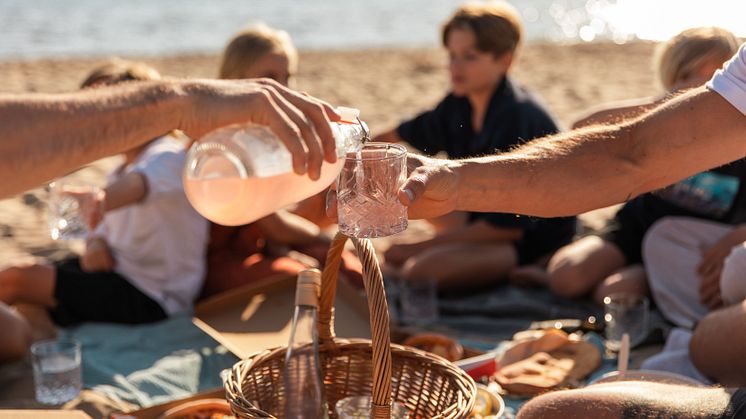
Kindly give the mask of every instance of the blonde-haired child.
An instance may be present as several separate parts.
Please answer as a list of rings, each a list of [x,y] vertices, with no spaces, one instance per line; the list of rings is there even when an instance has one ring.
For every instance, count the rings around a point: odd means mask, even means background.
[[[642,245],[644,237],[653,224],[665,217],[684,216],[730,224],[738,222],[746,215],[746,161],[740,160],[731,164],[702,173],[656,192],[643,195],[626,203],[601,233],[587,236],[559,250],[549,263],[548,285],[557,293],[567,297],[578,297],[589,293],[600,304],[608,294],[623,292],[646,295],[649,291],[646,270],[643,265]],[[659,46],[655,60],[658,78],[665,91],[664,99],[639,101],[598,111],[576,122],[574,127],[617,122],[640,115],[650,109],[678,90],[704,84],[723,63],[736,53],[740,42],[733,34],[723,29],[706,27],[686,30]],[[682,241],[687,233],[681,230]]]

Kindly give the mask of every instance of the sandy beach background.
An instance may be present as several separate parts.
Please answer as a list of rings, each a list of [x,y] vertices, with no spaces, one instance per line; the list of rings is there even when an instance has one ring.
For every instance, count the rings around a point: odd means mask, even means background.
[[[335,104],[358,107],[374,133],[381,132],[394,126],[400,121],[436,104],[449,88],[445,53],[438,49],[390,49],[386,50],[318,51],[300,51],[300,68],[295,87]],[[565,127],[592,108],[607,102],[656,95],[659,91],[651,65],[655,44],[650,42],[634,42],[621,45],[610,43],[592,43],[569,45],[531,43],[523,47],[513,72],[515,78],[538,93]],[[52,241],[49,237],[46,219],[46,190],[39,188],[0,202],[0,266],[13,263],[28,255],[55,258],[63,257],[71,251],[68,244]],[[22,61],[0,61],[0,93],[40,92],[47,93],[74,91],[90,69],[103,62],[104,58],[89,59],[46,59]],[[127,57],[141,60],[157,68],[163,75],[175,77],[215,77],[218,65],[218,55],[184,55],[171,57]],[[100,184],[104,183],[104,175],[118,163],[115,157],[93,164],[75,176]],[[596,226],[607,212],[587,214],[583,218],[588,225]]]

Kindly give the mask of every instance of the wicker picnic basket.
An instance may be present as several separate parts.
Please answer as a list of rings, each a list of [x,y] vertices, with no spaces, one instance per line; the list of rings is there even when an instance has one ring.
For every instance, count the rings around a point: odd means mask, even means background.
[[[373,403],[370,417],[378,419],[391,418],[391,399],[408,407],[410,418],[468,418],[472,410],[476,395],[476,386],[472,379],[460,369],[445,359],[414,348],[390,343],[389,317],[380,269],[370,240],[351,239],[362,262],[365,287],[368,297],[372,340],[335,338],[333,306],[341,254],[348,237],[338,234],[333,241],[322,276],[318,323],[320,360],[330,416],[335,419],[334,407],[337,401],[349,396],[372,396]],[[226,396],[233,412],[238,418],[271,418],[282,417],[285,396],[282,375],[287,347],[279,347],[257,353],[235,365],[225,385]]]

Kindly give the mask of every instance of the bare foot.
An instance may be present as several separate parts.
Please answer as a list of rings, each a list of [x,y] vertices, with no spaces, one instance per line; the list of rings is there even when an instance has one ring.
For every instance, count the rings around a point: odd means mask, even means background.
[[[508,274],[509,282],[514,285],[523,287],[546,286],[548,282],[548,275],[545,268],[535,265],[526,265],[513,268]]]

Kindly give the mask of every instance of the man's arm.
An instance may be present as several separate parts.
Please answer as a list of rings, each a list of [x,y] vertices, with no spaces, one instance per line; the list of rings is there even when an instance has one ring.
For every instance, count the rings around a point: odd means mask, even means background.
[[[416,167],[400,192],[400,200],[408,206],[410,218],[430,218],[453,210],[518,213],[546,217],[573,215],[597,208],[623,202],[643,193],[663,187],[688,176],[746,156],[746,117],[718,94],[700,87],[670,100],[636,120],[620,125],[574,131],[534,141],[512,152],[501,155],[455,162],[417,158],[409,164]]]
[[[194,81],[167,81],[135,83],[58,95],[29,94],[25,95],[0,95],[0,154],[4,162],[0,165],[0,197],[7,197],[69,172],[91,161],[122,152],[173,129],[181,129],[194,138],[198,138],[210,130],[233,123],[252,122],[270,127],[292,153],[295,173],[308,173],[313,179],[318,177],[323,158],[331,162],[335,160],[334,141],[327,121],[339,118],[331,107],[321,101],[289,90],[271,81],[238,81],[198,80]]]

